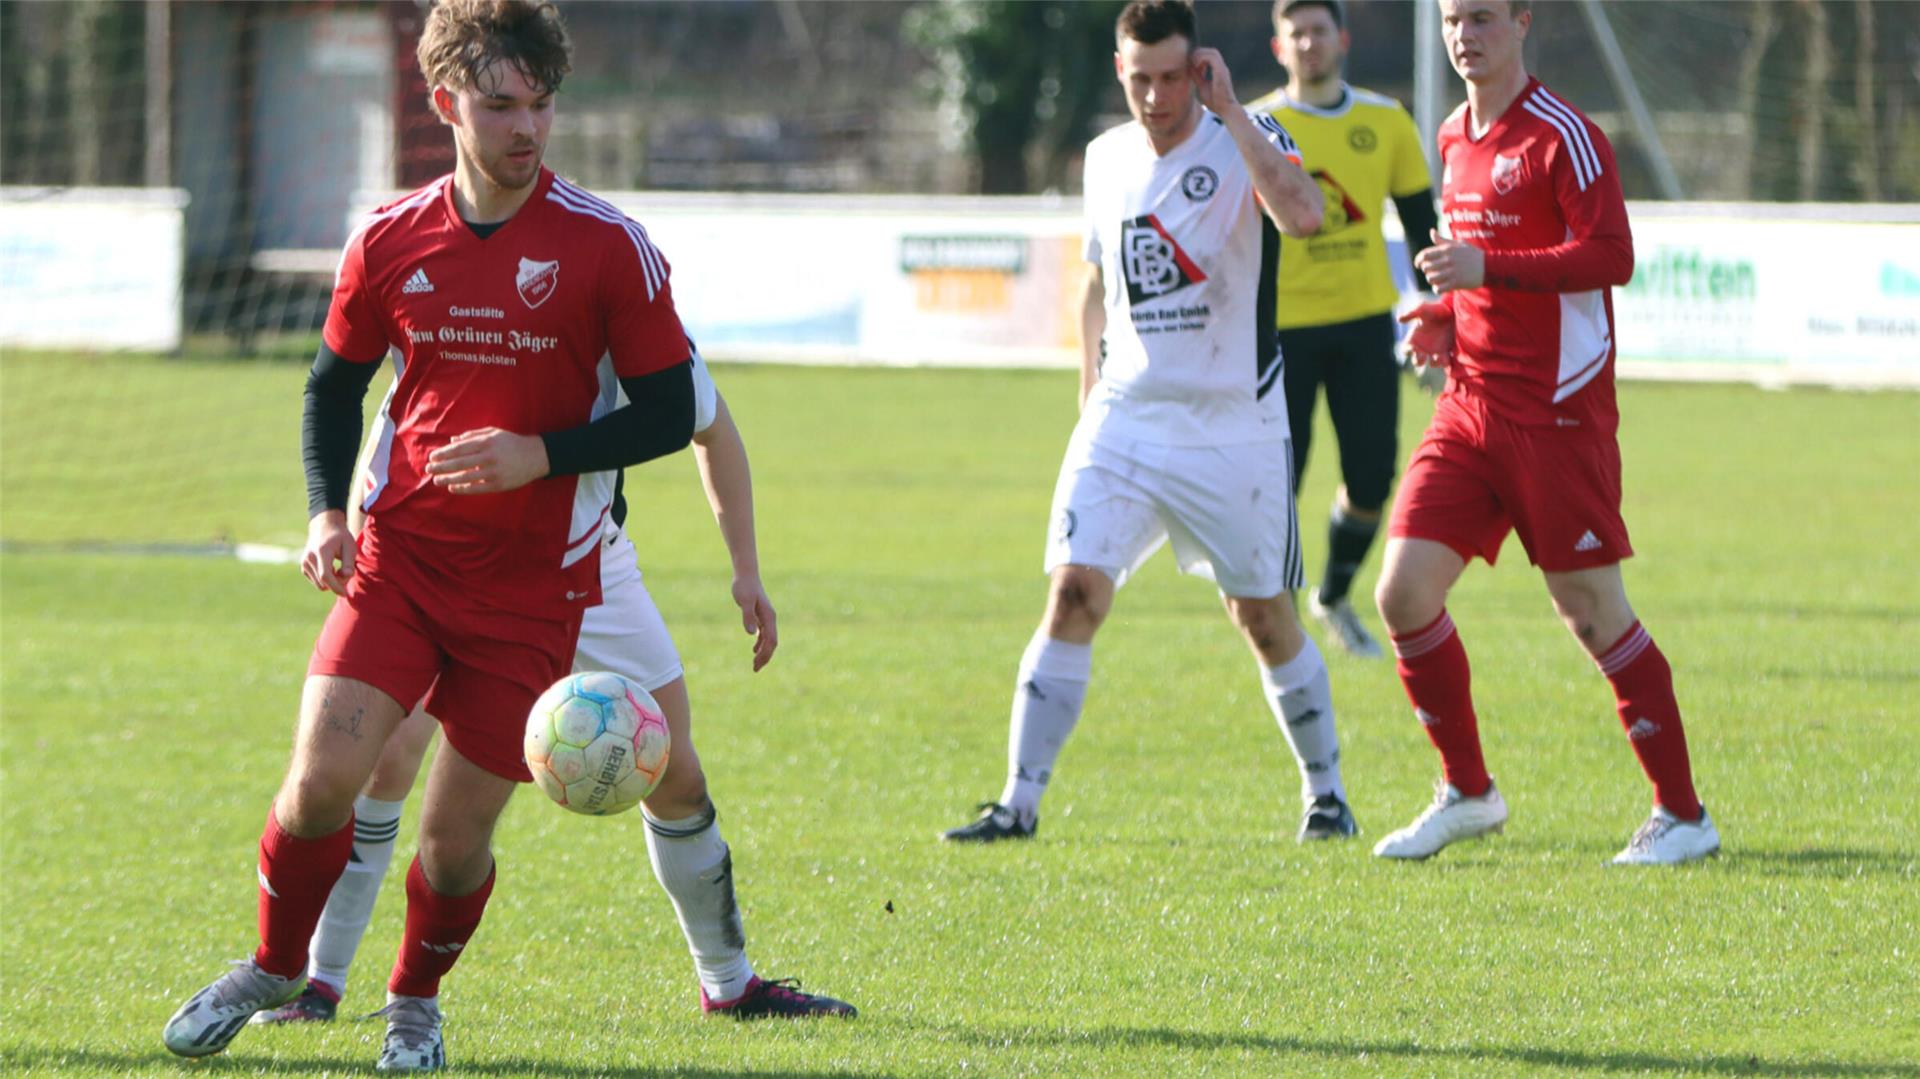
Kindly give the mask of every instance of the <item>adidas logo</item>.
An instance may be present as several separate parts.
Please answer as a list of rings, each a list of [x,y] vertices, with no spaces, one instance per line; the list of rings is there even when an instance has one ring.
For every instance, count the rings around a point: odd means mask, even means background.
[[[417,268],[405,283],[402,290],[406,294],[430,293],[434,291],[434,287],[422,269]]]
[[[1652,737],[1661,731],[1659,725],[1646,718],[1642,717],[1637,719],[1627,730],[1627,735],[1631,741],[1641,741]]]
[[[1591,530],[1587,530],[1573,547],[1576,552],[1584,552],[1598,549],[1603,545]]]

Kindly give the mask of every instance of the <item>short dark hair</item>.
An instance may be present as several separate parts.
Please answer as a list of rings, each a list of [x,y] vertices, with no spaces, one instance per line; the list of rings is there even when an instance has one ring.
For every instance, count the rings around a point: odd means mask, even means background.
[[[1190,45],[1198,43],[1195,12],[1191,0],[1131,0],[1120,14],[1116,22],[1116,38],[1133,40],[1146,45],[1156,44],[1173,36],[1184,36]]]
[[[437,0],[428,14],[416,52],[419,67],[429,86],[458,90],[477,88],[478,80],[488,68],[500,61],[510,65],[543,91],[555,92],[570,69],[571,45],[563,22],[553,3],[533,0]]]
[[[1338,0],[1275,0],[1272,12],[1272,22],[1277,26],[1280,21],[1299,9],[1311,7],[1323,8],[1328,11],[1337,29],[1345,29],[1344,14],[1344,5]]]

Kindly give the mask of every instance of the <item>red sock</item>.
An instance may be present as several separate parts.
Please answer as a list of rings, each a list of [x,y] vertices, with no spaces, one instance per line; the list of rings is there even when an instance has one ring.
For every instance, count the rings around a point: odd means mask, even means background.
[[[440,979],[449,972],[479,925],[494,884],[497,866],[478,890],[466,896],[448,897],[435,892],[428,883],[417,854],[409,868],[406,885],[408,903],[402,946],[388,984],[390,993],[422,997],[437,997]]]
[[[1430,740],[1442,757],[1445,780],[1467,797],[1484,795],[1492,783],[1484,764],[1470,688],[1470,670],[1467,654],[1448,614],[1444,610],[1433,623],[1408,635],[1391,637],[1400,679]]]
[[[1638,621],[1596,661],[1615,692],[1619,716],[1633,749],[1654,789],[1656,803],[1683,820],[1696,820],[1702,812],[1691,780],[1689,756],[1681,717],[1673,691],[1671,670],[1662,652]]]
[[[353,845],[354,827],[351,819],[337,832],[308,840],[284,831],[271,807],[259,846],[259,879],[258,926],[261,943],[253,958],[264,971],[283,977],[297,977],[306,971],[310,941],[332,889],[348,863]]]

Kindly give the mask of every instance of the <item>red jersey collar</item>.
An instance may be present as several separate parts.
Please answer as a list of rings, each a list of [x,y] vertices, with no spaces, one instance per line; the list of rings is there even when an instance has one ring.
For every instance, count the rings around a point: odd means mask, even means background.
[[[1477,144],[1493,136],[1507,125],[1508,121],[1541,86],[1540,80],[1535,76],[1530,75],[1527,83],[1522,90],[1502,113],[1488,128],[1484,133],[1477,137],[1473,133],[1474,119],[1470,100],[1465,106],[1463,133],[1469,143]]]
[[[536,201],[544,200],[555,178],[553,171],[542,163],[539,175],[527,200],[507,219],[496,228],[489,238],[504,231],[521,218]],[[458,233],[474,238],[479,239],[461,216],[454,198],[455,183],[450,173],[444,180],[445,188],[441,201],[448,221]]]

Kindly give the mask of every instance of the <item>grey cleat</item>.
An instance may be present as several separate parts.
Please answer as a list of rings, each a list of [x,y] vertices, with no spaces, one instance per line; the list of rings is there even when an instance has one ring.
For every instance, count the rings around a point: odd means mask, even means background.
[[[298,997],[305,984],[304,976],[285,978],[263,971],[251,957],[233,962],[229,971],[186,1001],[164,1026],[163,1041],[168,1049],[179,1056],[198,1057],[220,1053],[257,1012],[282,1005]]]

